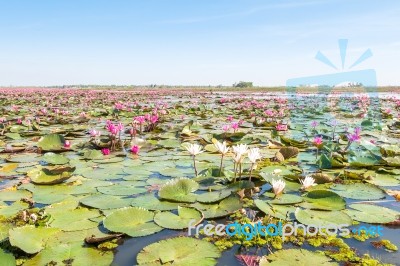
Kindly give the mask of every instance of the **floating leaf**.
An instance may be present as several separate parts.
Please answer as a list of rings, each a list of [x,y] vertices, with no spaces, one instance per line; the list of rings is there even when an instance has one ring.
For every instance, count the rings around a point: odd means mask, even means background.
[[[342,198],[337,194],[331,191],[325,190],[315,190],[308,192],[304,197],[305,203],[300,206],[307,208],[321,210],[340,210],[345,209],[346,203],[344,199]]]
[[[130,206],[131,201],[132,200],[128,198],[124,198],[110,195],[100,194],[96,194],[84,198],[80,201],[82,204],[87,206],[99,209],[112,209],[125,207]]]
[[[295,212],[295,207],[291,206],[281,205],[277,205],[269,204],[268,201],[264,201],[259,199],[255,199],[257,200],[254,200],[254,204],[263,212],[268,215],[270,215],[276,218],[284,220],[291,220],[290,218],[290,214]]]
[[[154,222],[160,226],[165,228],[172,229],[181,229],[188,228],[190,222],[193,220],[195,221],[191,225],[195,225],[201,222],[203,218],[201,212],[193,208],[184,207],[178,206],[178,215],[171,212],[161,212],[157,213],[154,217]]]
[[[53,153],[51,152],[49,152],[45,154],[44,153],[43,160],[49,164],[60,165],[67,164],[69,161],[69,159],[62,155]]]
[[[231,195],[232,191],[230,190],[226,190],[226,189],[224,190],[209,192],[204,193],[197,196],[197,201],[203,203],[212,203],[217,202]]]
[[[75,242],[73,243],[67,243],[69,244],[62,243],[55,245],[48,246],[38,254],[24,263],[24,266],[51,265],[65,265],[68,261],[72,265],[86,265],[107,266],[111,265],[113,260],[113,253],[101,251],[97,249],[89,247],[84,247],[81,242]]]
[[[393,222],[399,218],[400,214],[399,212],[384,207],[368,204],[351,204],[349,207],[352,209],[346,209],[345,212],[356,221],[375,224],[383,224]]]
[[[233,213],[243,207],[238,197],[234,196],[230,197],[226,198],[223,200],[218,204],[210,204],[196,203],[192,205],[194,207],[202,212],[205,218],[214,218],[223,217]]]
[[[128,207],[121,209],[117,210],[106,216],[103,223],[106,228],[111,231],[120,233],[124,233],[132,237],[139,237],[153,234],[162,230],[163,228],[154,223],[153,219],[154,217],[154,213],[139,207]]]
[[[172,238],[148,245],[141,250],[137,256],[137,261],[138,265],[165,265],[170,264],[182,266],[186,265],[203,266],[217,265],[217,259],[220,255],[218,248],[211,243],[206,241],[188,237],[178,237],[176,238]]]
[[[331,187],[331,190],[336,193],[343,197],[360,200],[375,200],[385,198],[385,193],[379,188],[375,186],[370,184],[358,183],[353,183],[355,184],[350,184],[346,185],[342,184],[337,184]]]
[[[57,151],[62,150],[63,146],[64,146],[65,140],[63,136],[58,134],[48,134],[50,135],[43,136],[38,142],[37,146],[43,150],[44,151]]]
[[[49,185],[58,184],[63,182],[71,177],[72,173],[71,171],[67,171],[60,173],[53,173],[47,169],[44,168],[40,170],[33,170],[32,172],[28,173],[28,175],[33,183],[43,185]]]
[[[295,211],[295,216],[298,221],[303,224],[308,225],[322,226],[343,225],[352,225],[352,219],[348,215],[343,212],[339,211],[331,211],[309,210],[300,209],[300,208]]]
[[[42,250],[45,246],[48,239],[53,235],[59,231],[59,229],[55,228],[38,227],[30,226],[22,226],[24,227],[19,227],[9,230],[9,238],[11,245],[19,248],[25,252],[29,254],[33,254],[38,252]]]
[[[3,249],[0,248],[0,261],[2,266],[14,266],[16,265],[16,261],[14,255],[10,253],[6,253]]]
[[[169,202],[164,200],[160,200],[153,194],[146,194],[148,195],[143,195],[136,197],[132,199],[131,205],[135,207],[142,207],[148,210],[162,210],[160,211],[172,210],[177,209],[179,203],[173,202]]]
[[[160,189],[158,194],[160,198],[178,202],[187,202],[191,203],[196,201],[196,194],[192,193],[192,192],[196,191],[199,187],[198,183],[192,180],[184,178],[180,179],[177,179],[170,181],[167,183]]]
[[[339,265],[338,263],[334,262],[328,257],[320,253],[313,252],[303,249],[286,249],[282,250],[279,250],[267,256],[261,257],[259,266],[275,266],[288,265],[292,266],[321,265],[323,266],[328,265],[332,266],[335,265]]]
[[[276,204],[278,205],[283,204],[281,205],[290,204],[294,204],[299,203],[303,201],[302,197],[292,194],[282,194],[276,197],[275,198],[275,194],[270,192],[266,192],[268,193],[264,193],[263,195],[268,197],[272,199],[268,200],[268,202],[271,204]]]

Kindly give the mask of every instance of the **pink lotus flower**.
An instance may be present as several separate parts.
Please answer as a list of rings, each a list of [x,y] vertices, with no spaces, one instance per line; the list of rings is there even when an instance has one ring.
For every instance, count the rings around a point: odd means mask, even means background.
[[[357,142],[361,140],[361,135],[360,137],[361,129],[360,127],[356,127],[353,134],[347,134],[347,137],[350,143],[355,142]]]
[[[314,129],[318,126],[318,122],[317,121],[313,121],[312,120],[311,125]]]
[[[116,102],[114,106],[116,110],[120,110],[124,108],[123,104],[118,102],[117,104]]]
[[[124,126],[120,121],[117,126],[118,131],[123,131],[124,127]]]
[[[108,155],[112,152],[109,151],[111,150],[107,148],[103,148],[101,151],[103,155]]]
[[[18,124],[22,124],[22,122],[21,118],[18,118],[17,123]]]
[[[236,131],[239,127],[239,124],[237,122],[233,122],[231,125],[231,126],[234,131],[235,133]]]
[[[233,121],[233,117],[234,116],[230,115],[227,117],[227,121],[232,122]]]
[[[265,111],[264,110],[264,114],[269,117],[275,116],[274,115],[274,111],[270,109],[269,109]]]
[[[140,147],[136,145],[135,145],[133,146],[132,146],[130,150],[133,154],[137,155],[139,153],[140,149]]]
[[[321,147],[323,143],[323,138],[320,136],[316,136],[315,138],[314,136],[313,144],[317,147]]]
[[[64,148],[69,149],[71,146],[71,142],[68,140],[67,139],[64,143]]]
[[[286,124],[280,124],[276,125],[276,130],[279,131],[287,131],[288,129],[288,125]]]
[[[158,115],[153,115],[155,116],[151,116],[150,121],[153,125],[154,124],[158,121],[159,118]]]
[[[138,116],[134,118],[134,121],[138,123],[139,124],[143,124],[145,121],[145,117],[143,116]]]
[[[223,125],[222,129],[223,129],[224,132],[226,132],[230,129],[230,125]]]

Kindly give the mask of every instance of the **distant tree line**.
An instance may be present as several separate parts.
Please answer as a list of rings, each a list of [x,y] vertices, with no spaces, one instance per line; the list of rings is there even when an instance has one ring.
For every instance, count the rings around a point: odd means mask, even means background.
[[[241,81],[232,85],[234,86],[232,87],[242,88],[246,88],[253,87],[253,82],[249,82]]]

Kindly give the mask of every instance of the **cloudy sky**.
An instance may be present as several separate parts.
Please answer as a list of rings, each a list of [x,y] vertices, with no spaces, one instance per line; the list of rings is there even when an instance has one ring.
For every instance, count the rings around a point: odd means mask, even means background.
[[[329,0],[279,1],[255,0],[134,0],[130,1],[74,0],[0,0],[0,86],[13,85],[124,84],[213,85],[230,85],[240,80],[253,81],[255,85],[264,86],[285,85],[287,80],[298,77],[345,72],[369,48],[374,55],[350,70],[376,69],[378,85],[399,85],[400,35],[400,1]],[[348,39],[346,58],[343,70],[337,39]],[[338,68],[333,68],[314,59],[319,50]]]

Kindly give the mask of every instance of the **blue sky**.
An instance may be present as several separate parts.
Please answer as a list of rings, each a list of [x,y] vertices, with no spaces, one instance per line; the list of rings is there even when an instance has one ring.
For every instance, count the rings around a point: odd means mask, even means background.
[[[253,81],[255,85],[266,86],[285,85],[287,79],[305,76],[335,73],[339,72],[314,59],[317,51],[321,51],[336,65],[341,66],[337,41],[341,38],[349,39],[346,62],[348,66],[370,47],[374,56],[351,70],[376,69],[379,85],[399,85],[400,33],[400,1],[325,0],[283,1],[239,0],[133,0],[129,1],[73,0],[0,0],[0,85],[123,84],[216,85],[230,85],[240,80]]]

